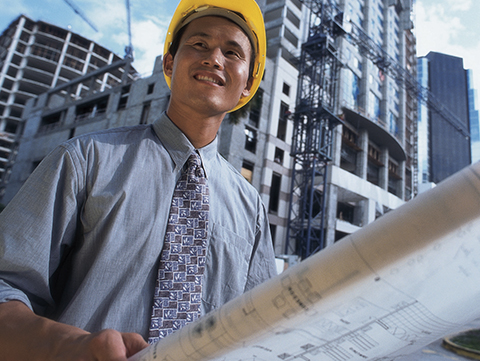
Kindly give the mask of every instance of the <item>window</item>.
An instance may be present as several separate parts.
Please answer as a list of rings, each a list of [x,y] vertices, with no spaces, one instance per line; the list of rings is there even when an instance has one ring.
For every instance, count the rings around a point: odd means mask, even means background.
[[[108,96],[101,98],[94,100],[96,101],[89,102],[82,104],[77,105],[76,110],[76,116],[75,121],[82,121],[88,118],[93,118],[97,116],[105,113],[107,108],[108,102]]]
[[[277,213],[278,212],[279,204],[281,181],[281,175],[274,173],[273,172],[271,185],[270,189],[269,210],[269,211],[273,213]]]
[[[3,88],[7,90],[11,90],[13,86],[13,81],[9,79],[5,78],[3,84]]]
[[[17,122],[7,121],[5,124],[5,126],[4,131],[8,133],[15,134],[16,134],[18,128],[18,124]]]
[[[369,105],[368,112],[370,117],[375,121],[379,120],[381,115],[380,110],[380,100],[373,92],[369,92]]]
[[[350,69],[345,69],[345,77],[343,91],[344,95],[344,99],[347,106],[353,109],[358,109],[358,100],[360,91],[359,86],[359,79]]]
[[[283,86],[283,93],[288,96],[290,95],[290,86],[286,83],[284,81]]]
[[[59,126],[61,125],[62,112],[58,112],[47,116],[44,116],[41,120],[40,127],[39,125],[38,133],[40,133],[48,131],[54,129]]]
[[[389,114],[389,125],[388,123],[389,132],[395,136],[399,134],[398,122],[398,118],[391,112]]]
[[[130,85],[126,85],[128,86],[124,86],[121,91],[121,94],[117,110],[121,110],[126,108],[126,105],[128,100],[130,89]]]
[[[250,103],[251,105],[249,117],[249,125],[254,126],[252,127],[258,128],[260,120],[261,113],[263,102],[263,90],[259,88],[257,92]]]
[[[249,182],[252,183],[254,167],[254,164],[250,162],[246,161],[243,161],[241,172],[242,176]]]
[[[354,217],[355,205],[354,205],[350,203],[338,202],[337,205],[337,218],[340,220],[348,222],[352,224],[354,224]]]
[[[377,165],[373,163],[369,160],[367,168],[367,181],[376,185],[379,185],[380,173],[380,167]]]
[[[288,7],[287,9],[287,19],[289,19],[295,27],[299,29],[300,27],[300,20]]]
[[[269,225],[270,229],[271,236],[273,245],[275,245],[276,234],[277,226],[270,223]]]
[[[245,129],[245,133],[246,137],[245,142],[245,149],[253,153],[257,152],[256,151],[257,139],[257,131],[254,129],[246,125]]]
[[[358,152],[361,150],[357,144],[357,135],[351,130],[345,126],[343,126],[342,135],[341,160],[341,168],[346,170],[351,173],[355,174],[356,170],[357,156]]]
[[[393,194],[397,195],[397,193],[399,182],[402,178],[400,174],[399,169],[398,164],[395,163],[391,161],[389,161],[388,166],[389,175],[388,180],[388,191]]]
[[[285,27],[284,32],[284,38],[288,40],[290,43],[296,47],[298,46],[298,39],[290,29],[287,28],[289,27]]]
[[[10,156],[10,152],[9,151],[1,150],[0,153],[0,158],[8,160],[9,156]]]
[[[278,127],[277,132],[277,138],[281,139],[281,140],[285,141],[286,135],[287,123],[288,117],[290,114],[288,105],[282,102],[281,103],[280,110]]]
[[[284,150],[281,149],[276,147],[275,150],[275,152],[274,161],[279,164],[283,164],[284,156]]]
[[[150,102],[145,102],[143,106],[142,111],[140,122],[140,124],[147,124],[148,120],[149,112],[150,112],[151,102],[149,101]]]
[[[380,151],[375,147],[369,144],[368,149],[368,154],[367,177],[367,181],[379,186],[380,176],[380,169],[383,165],[380,160]]]
[[[26,45],[20,42],[17,44],[16,51],[19,53],[24,54],[24,53],[26,49]]]
[[[67,53],[73,56],[74,57],[84,60],[86,59],[87,53],[88,52],[78,49],[78,48],[71,45],[67,48]]]
[[[156,83],[153,83],[148,85],[147,94],[152,94],[154,90],[155,84]]]
[[[84,67],[84,62],[83,62],[72,57],[68,55],[65,55],[65,58],[63,64],[68,67],[69,67],[78,71],[82,71]]]

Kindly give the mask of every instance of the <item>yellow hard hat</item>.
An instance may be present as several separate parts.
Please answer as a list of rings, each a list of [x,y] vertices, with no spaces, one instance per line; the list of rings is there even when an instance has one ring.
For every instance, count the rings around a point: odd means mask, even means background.
[[[176,34],[181,28],[193,20],[205,16],[220,16],[225,17],[234,22],[246,33],[254,47],[255,56],[254,60],[253,81],[249,97],[242,97],[235,108],[230,111],[237,110],[250,101],[257,91],[263,76],[266,58],[266,37],[263,17],[260,9],[255,0],[181,0],[173,16],[167,32],[164,48],[164,56],[168,53],[169,49]],[[166,81],[169,87],[171,86],[171,78],[164,74]]]

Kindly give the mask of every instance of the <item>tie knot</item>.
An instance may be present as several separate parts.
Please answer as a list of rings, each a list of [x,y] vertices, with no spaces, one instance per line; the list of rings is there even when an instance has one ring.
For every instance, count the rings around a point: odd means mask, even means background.
[[[187,161],[187,173],[196,177],[205,177],[203,168],[202,168],[201,164],[201,160],[198,154],[194,153],[189,156],[189,157]]]

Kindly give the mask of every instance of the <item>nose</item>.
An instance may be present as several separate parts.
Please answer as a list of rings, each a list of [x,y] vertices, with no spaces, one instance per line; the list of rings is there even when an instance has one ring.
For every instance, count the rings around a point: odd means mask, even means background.
[[[220,48],[213,48],[212,50],[207,53],[206,58],[203,60],[203,64],[206,65],[211,66],[215,68],[220,70],[223,69],[224,65],[224,55]]]

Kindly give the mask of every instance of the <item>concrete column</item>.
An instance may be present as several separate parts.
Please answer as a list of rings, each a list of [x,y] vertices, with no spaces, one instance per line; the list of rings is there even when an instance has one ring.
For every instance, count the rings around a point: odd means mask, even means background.
[[[332,151],[333,164],[338,167],[340,167],[341,159],[342,137],[343,126],[339,125],[334,129]]]
[[[388,170],[389,156],[388,149],[384,147],[383,147],[380,152],[380,160],[384,165],[384,166],[380,168],[379,181],[379,186],[383,189],[388,191]]]
[[[359,133],[358,138],[358,145],[361,150],[357,153],[356,175],[363,179],[367,179],[368,154],[368,132],[362,129]]]
[[[335,240],[336,226],[336,213],[337,209],[338,187],[334,185],[329,181],[327,189],[327,199],[324,229],[325,229],[325,246],[327,247],[334,244]]]
[[[372,222],[376,219],[376,201],[371,199],[364,199],[366,200],[359,201],[354,213],[355,220],[355,224],[359,226],[363,227]]]
[[[399,170],[398,168],[399,174],[403,176],[402,177],[398,182],[397,187],[397,194],[400,199],[405,200],[406,192],[405,194],[406,180],[406,163],[407,162],[403,161],[399,163]]]

